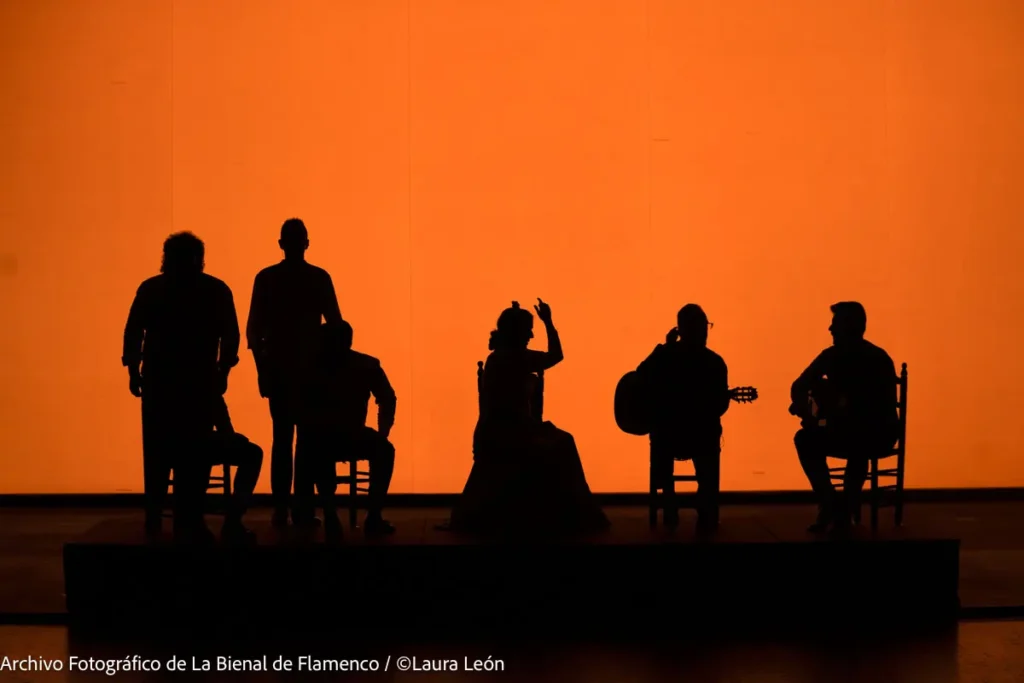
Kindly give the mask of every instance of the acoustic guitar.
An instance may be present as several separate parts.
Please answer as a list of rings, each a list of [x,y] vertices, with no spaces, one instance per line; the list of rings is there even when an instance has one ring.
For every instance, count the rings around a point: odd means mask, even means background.
[[[651,414],[650,396],[639,375],[635,370],[625,374],[620,380],[616,388],[614,406],[616,423],[620,430],[632,435],[645,436],[650,433],[652,419]],[[749,403],[758,399],[758,390],[748,385],[730,389],[730,399],[738,403]]]

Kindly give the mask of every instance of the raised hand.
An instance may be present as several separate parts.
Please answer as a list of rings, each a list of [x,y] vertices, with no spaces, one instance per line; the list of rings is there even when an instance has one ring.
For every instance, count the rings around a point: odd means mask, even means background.
[[[538,298],[538,304],[534,306],[534,308],[539,319],[546,324],[551,322],[552,317],[550,306]]]

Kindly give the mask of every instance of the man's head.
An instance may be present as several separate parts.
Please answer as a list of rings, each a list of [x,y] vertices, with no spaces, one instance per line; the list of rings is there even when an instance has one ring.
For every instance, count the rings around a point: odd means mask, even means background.
[[[833,338],[833,344],[840,345],[863,339],[866,328],[866,312],[862,304],[852,301],[843,301],[831,306],[832,320],[829,330]]]
[[[180,232],[171,235],[164,241],[161,273],[173,276],[185,276],[198,274],[203,272],[205,264],[205,247],[203,241],[190,232]]]
[[[282,226],[279,242],[280,247],[288,258],[302,258],[309,246],[308,233],[306,227],[301,219],[296,218],[292,218],[285,221]]]
[[[321,328],[326,348],[333,352],[342,352],[351,350],[353,341],[353,329],[349,323],[344,320],[336,324],[324,323]]]
[[[710,324],[706,315],[702,308],[696,304],[687,304],[678,311],[677,318],[677,327],[681,342],[688,345],[699,346],[706,346]]]

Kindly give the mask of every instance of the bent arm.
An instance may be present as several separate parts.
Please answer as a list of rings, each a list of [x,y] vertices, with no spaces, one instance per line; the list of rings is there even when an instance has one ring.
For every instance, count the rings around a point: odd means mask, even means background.
[[[322,293],[322,314],[326,324],[335,325],[342,321],[342,317],[336,291],[331,276],[325,272],[325,276]]]
[[[222,395],[215,398],[214,411],[214,426],[218,432],[227,434],[234,433],[234,431],[227,405]]]
[[[130,374],[136,375],[140,372],[145,334],[147,301],[144,288],[140,286],[136,293],[130,308],[124,331],[122,357],[122,364],[129,369]]]
[[[562,347],[559,335],[552,322],[545,322],[546,334],[547,338],[548,348],[546,352],[533,352],[528,354],[529,360],[529,371],[534,372],[542,372],[560,363],[564,358]]]
[[[397,399],[396,395],[383,368],[378,365],[373,370],[371,390],[378,408],[378,431],[387,438],[395,422]]]

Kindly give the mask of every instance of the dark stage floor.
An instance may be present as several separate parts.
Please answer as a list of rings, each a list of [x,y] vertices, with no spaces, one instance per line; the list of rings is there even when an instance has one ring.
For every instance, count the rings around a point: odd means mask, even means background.
[[[1008,503],[915,504],[908,509],[906,528],[895,535],[911,537],[949,537],[961,539],[960,600],[967,612],[1024,613],[1024,502]],[[140,521],[138,513],[123,510],[33,509],[0,508],[0,613],[8,615],[58,615],[64,612],[62,550],[64,542],[78,538],[103,521],[117,519]],[[721,541],[739,538],[748,541],[798,540],[813,512],[808,506],[735,506],[723,508]],[[396,509],[388,515],[400,530],[393,542],[421,543],[458,542],[449,535],[433,529],[448,513],[442,509]],[[650,543],[644,508],[609,508],[615,527],[607,542],[624,543]],[[269,511],[256,509],[251,515],[254,528],[266,528]],[[675,536],[682,539],[693,534],[690,525],[685,523]],[[883,526],[891,523],[889,516],[883,516]],[[359,542],[356,535],[349,534],[350,542]]]

